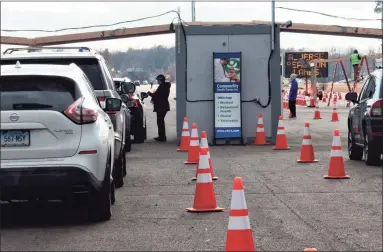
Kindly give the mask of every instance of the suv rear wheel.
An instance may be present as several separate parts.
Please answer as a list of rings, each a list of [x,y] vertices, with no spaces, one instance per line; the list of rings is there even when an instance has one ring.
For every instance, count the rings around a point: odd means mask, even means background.
[[[351,131],[349,129],[348,134],[348,150],[349,158],[352,160],[362,160],[363,156],[363,148],[359,147],[361,146],[356,145],[355,140],[353,136]]]
[[[107,162],[105,175],[102,188],[98,192],[96,189],[92,189],[90,195],[90,201],[88,207],[88,215],[90,220],[98,222],[99,221],[106,221],[110,219],[112,215],[111,206],[114,202],[115,198],[114,191],[114,182],[110,183],[110,175],[111,167],[110,156]]]
[[[364,135],[364,149],[365,163],[368,165],[380,165],[380,161],[381,153],[378,151],[376,150],[379,148],[375,148],[372,143],[369,143],[367,134],[365,132]]]
[[[117,188],[121,188],[124,184],[124,168],[126,164],[125,161],[125,152],[121,152],[117,161],[115,162],[113,172],[113,179],[115,182],[115,187]]]

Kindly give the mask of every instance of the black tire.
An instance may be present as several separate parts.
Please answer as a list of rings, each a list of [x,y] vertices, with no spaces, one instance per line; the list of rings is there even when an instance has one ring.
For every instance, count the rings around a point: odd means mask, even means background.
[[[146,137],[146,125],[143,125],[143,123],[141,123],[137,126],[137,130],[135,131],[134,138],[134,142],[137,143],[143,143],[145,141]]]
[[[351,131],[349,129],[348,134],[348,149],[349,159],[352,160],[362,160],[364,152],[362,151],[365,150],[361,147],[357,145],[356,146],[355,140],[352,135]]]
[[[110,181],[110,173],[111,171],[110,156],[107,162],[106,170],[105,174],[102,188],[98,191],[92,188],[90,195],[89,194],[88,215],[89,219],[96,222],[103,221],[107,221],[111,218],[112,214],[111,208],[114,190],[111,190],[113,185]]]
[[[113,171],[113,179],[115,186],[115,188],[121,188],[124,184],[124,179],[123,168],[125,164],[125,153],[121,153],[119,156],[119,158],[115,161]]]
[[[111,184],[111,203],[113,206],[116,200],[115,193],[115,185],[114,180]]]
[[[364,131],[364,153],[365,161],[366,165],[373,166],[379,166],[381,162],[380,156],[381,158],[381,153],[378,151],[377,150],[373,144],[368,142],[368,137],[366,133]]]
[[[122,173],[123,171],[123,177],[126,177],[127,173],[127,169],[126,165],[127,167],[126,158],[125,151],[123,155],[123,161],[122,159],[123,163],[123,167],[122,165],[123,169]]]
[[[132,143],[131,138],[130,132],[128,135],[126,135],[125,143],[124,152],[130,152],[131,150]]]

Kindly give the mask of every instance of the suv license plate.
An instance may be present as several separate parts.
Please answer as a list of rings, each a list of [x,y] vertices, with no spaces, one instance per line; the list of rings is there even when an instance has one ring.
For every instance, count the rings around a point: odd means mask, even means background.
[[[2,147],[21,146],[30,146],[30,131],[28,130],[2,130],[1,133],[1,145]]]

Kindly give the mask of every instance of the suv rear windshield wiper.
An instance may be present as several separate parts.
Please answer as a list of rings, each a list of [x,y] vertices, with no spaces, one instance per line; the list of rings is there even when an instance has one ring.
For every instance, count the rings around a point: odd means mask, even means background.
[[[48,109],[53,107],[52,105],[36,103],[16,103],[14,104],[13,105],[13,110],[29,110],[44,109]]]

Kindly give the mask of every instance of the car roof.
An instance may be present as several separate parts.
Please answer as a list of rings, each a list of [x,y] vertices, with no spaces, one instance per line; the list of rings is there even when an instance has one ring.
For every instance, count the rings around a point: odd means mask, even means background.
[[[83,76],[83,72],[77,65],[73,63],[69,65],[62,65],[40,64],[27,64],[1,65],[1,76],[18,76],[28,75],[51,76],[55,76],[64,77],[72,79],[77,80]]]
[[[127,82],[131,82],[131,80],[127,77],[123,77],[125,78],[113,78],[114,82],[115,81],[125,82],[123,81]]]
[[[2,54],[0,58],[0,59],[4,60],[11,59],[26,59],[45,58],[92,58],[101,59],[101,55],[95,54],[88,52],[71,52],[73,53],[65,52],[34,52],[32,53],[24,53],[6,54]]]

